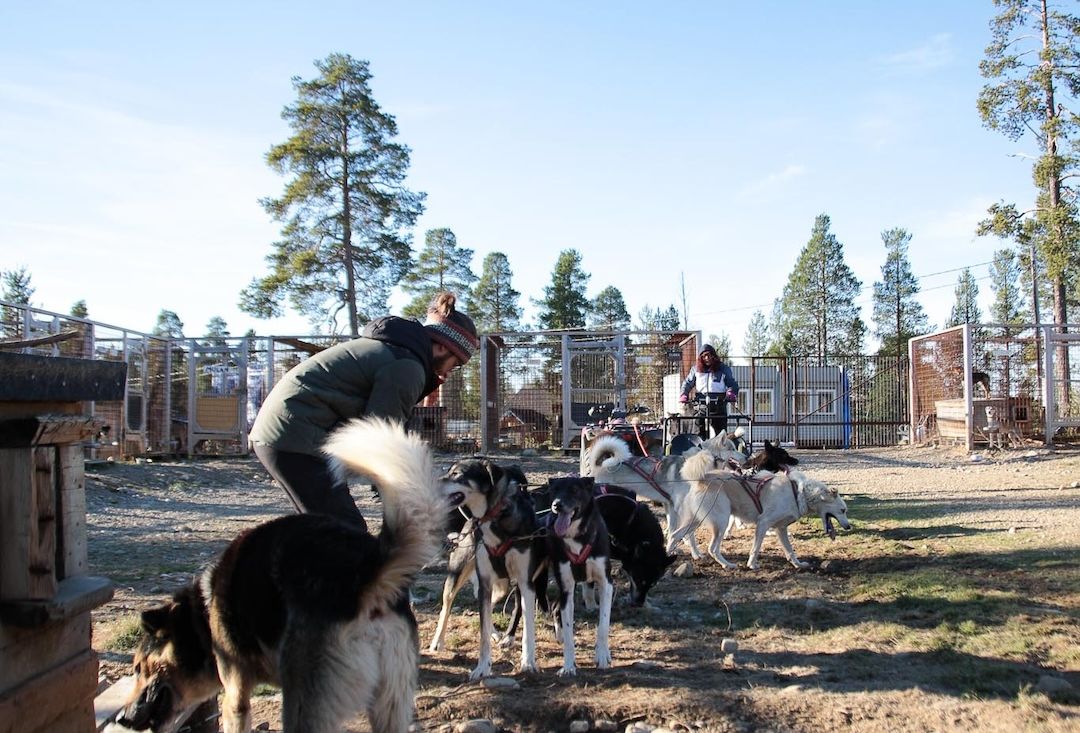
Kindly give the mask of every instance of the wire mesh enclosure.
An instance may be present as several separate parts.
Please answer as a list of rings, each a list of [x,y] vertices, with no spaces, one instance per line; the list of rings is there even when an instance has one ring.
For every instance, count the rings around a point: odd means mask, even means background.
[[[1049,441],[1064,430],[1080,428],[1080,401],[1076,392],[1080,382],[1080,343],[1067,327],[985,323],[967,324],[913,339],[909,345],[911,364],[911,434],[916,443],[939,441],[967,444],[968,448],[1022,446],[1029,440]]]
[[[729,428],[744,424],[753,441],[776,440],[804,447],[843,448],[948,441],[978,445],[1013,444],[1080,431],[1080,336],[1074,327],[971,324],[912,339],[907,356],[758,357],[729,359],[742,391],[729,412]],[[682,411],[677,396],[701,346],[700,333],[683,331],[490,333],[482,336],[480,353],[416,408],[408,425],[439,450],[461,452],[535,449],[576,450],[584,428],[594,421],[589,409],[608,403],[621,410],[644,406],[649,412],[639,418],[649,427],[664,421],[668,436],[682,430],[687,419],[669,420]],[[213,455],[247,454],[247,432],[269,390],[294,366],[325,348],[348,338],[340,335],[173,339],[0,301],[0,330],[5,348],[51,356],[126,361],[128,374],[124,399],[87,406],[109,426],[87,449],[91,459],[158,454]]]
[[[736,414],[749,418],[752,440],[758,442],[765,440],[787,442],[803,447],[842,448],[894,445],[902,438],[907,421],[908,360],[906,356],[830,355],[827,360],[810,357],[758,357],[739,359],[732,369],[740,388]]]
[[[578,447],[582,428],[590,423],[589,409],[610,403],[620,408],[643,406],[658,420],[673,405],[675,395],[664,396],[664,376],[673,373],[686,373],[696,356],[699,334],[688,332],[651,331],[621,332],[567,332],[490,334],[482,340],[481,353],[484,413],[481,428],[481,448],[486,451],[534,448],[571,450]]]

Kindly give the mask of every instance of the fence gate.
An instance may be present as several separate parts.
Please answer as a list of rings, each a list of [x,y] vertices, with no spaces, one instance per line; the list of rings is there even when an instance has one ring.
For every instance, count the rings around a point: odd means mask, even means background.
[[[1080,333],[1062,331],[1061,327],[1048,326],[1044,328],[1046,349],[1044,354],[1045,362],[1046,443],[1050,444],[1055,434],[1062,428],[1080,428]]]
[[[592,421],[588,414],[590,407],[603,403],[614,403],[618,409],[626,409],[626,383],[625,362],[626,350],[625,337],[620,334],[606,340],[574,341],[565,333],[562,338],[562,362],[565,366],[563,385],[562,414],[567,417],[563,420],[562,448],[566,449],[572,447],[572,442],[580,436],[582,427]]]
[[[186,431],[183,447],[188,456],[199,452],[228,453],[247,453],[247,363],[248,343],[246,338],[236,343],[208,345],[189,339],[187,346],[189,396]],[[213,450],[207,451],[208,444],[212,444]]]

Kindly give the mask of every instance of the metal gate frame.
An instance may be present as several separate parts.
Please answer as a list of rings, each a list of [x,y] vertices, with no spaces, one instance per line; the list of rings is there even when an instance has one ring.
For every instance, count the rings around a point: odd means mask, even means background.
[[[1055,361],[1055,353],[1061,350],[1067,350],[1071,344],[1080,344],[1080,333],[1063,331],[1059,326],[1044,325],[1043,329],[1044,343],[1044,405],[1046,446],[1052,445],[1055,433],[1061,428],[1080,428],[1080,414],[1073,416],[1061,414],[1062,403],[1058,398],[1060,392],[1070,402],[1076,399],[1074,394],[1079,384],[1074,385],[1070,374],[1078,368],[1070,358],[1066,369]]]
[[[569,334],[562,334],[562,361],[564,378],[562,382],[563,427],[562,444],[564,449],[569,448],[574,437],[578,436],[585,425],[575,423],[573,410],[574,398],[586,390],[592,393],[589,397],[601,397],[601,399],[576,400],[580,402],[614,402],[616,409],[626,409],[626,395],[627,389],[625,364],[626,352],[625,335],[615,334],[611,339],[582,341],[572,340]],[[588,354],[608,356],[614,360],[614,382],[610,387],[574,384],[574,374],[573,363],[576,357]],[[603,399],[610,394],[611,400]]]

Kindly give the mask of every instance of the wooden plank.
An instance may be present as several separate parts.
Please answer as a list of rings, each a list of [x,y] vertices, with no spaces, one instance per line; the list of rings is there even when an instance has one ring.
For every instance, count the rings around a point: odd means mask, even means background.
[[[24,339],[10,339],[0,340],[0,350],[13,350],[30,347],[37,347],[66,341],[80,335],[78,331],[71,330],[48,335]]]
[[[124,397],[127,370],[127,363],[119,361],[108,361],[9,353],[0,351],[0,401],[45,401],[78,402],[96,400],[118,400]]]
[[[93,417],[78,415],[49,415],[6,419],[0,420],[0,447],[13,448],[37,445],[55,445],[77,443],[84,441],[97,434],[103,422]]]
[[[88,560],[85,483],[83,449],[76,444],[57,447],[57,495],[59,503],[57,518],[57,580],[86,574],[88,570]]]
[[[83,613],[75,617],[61,622],[33,628],[24,628],[8,625],[0,625],[0,695],[16,687],[26,680],[52,668],[60,661],[74,657],[79,653],[91,648],[91,613]]]
[[[72,725],[66,721],[69,711],[76,710],[88,715],[82,728],[66,727],[67,730],[91,731],[94,724],[92,702],[97,683],[98,661],[93,651],[87,650],[43,674],[28,680],[14,690],[0,696],[0,733],[35,733],[60,729],[52,724],[64,721],[65,726]]]
[[[82,415],[86,413],[83,403],[75,402],[29,401],[27,402],[0,402],[0,419],[35,417],[48,414],[61,415]]]
[[[27,628],[65,620],[90,611],[106,603],[112,598],[114,590],[112,582],[105,577],[81,575],[59,581],[54,597],[44,600],[7,600],[0,602],[0,622]]]
[[[31,584],[28,570],[32,535],[30,525],[33,516],[32,503],[34,497],[33,484],[33,452],[29,449],[0,449],[0,539],[0,596],[0,601],[29,598]]]
[[[81,700],[75,705],[34,733],[88,733],[93,729],[88,726],[94,725],[95,718],[92,700]]]
[[[94,710],[96,730],[100,731],[110,722],[114,720],[117,715],[126,705],[131,698],[135,688],[135,675],[127,675],[111,685],[94,699]]]
[[[56,594],[56,554],[57,500],[55,488],[55,449],[51,447],[33,448],[34,458],[34,495],[32,506],[30,553],[29,557],[30,593],[27,597],[33,599],[50,599]]]

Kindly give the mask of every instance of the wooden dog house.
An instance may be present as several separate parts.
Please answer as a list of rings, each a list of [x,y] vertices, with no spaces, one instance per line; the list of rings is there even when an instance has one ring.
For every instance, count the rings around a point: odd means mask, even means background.
[[[98,659],[91,646],[91,611],[113,597],[109,580],[89,575],[82,443],[97,434],[102,422],[85,415],[85,401],[123,399],[127,366],[123,363],[0,352],[0,604],[0,733],[82,733],[95,730],[94,697],[97,687]]]

